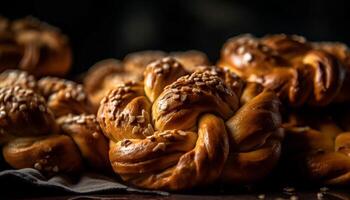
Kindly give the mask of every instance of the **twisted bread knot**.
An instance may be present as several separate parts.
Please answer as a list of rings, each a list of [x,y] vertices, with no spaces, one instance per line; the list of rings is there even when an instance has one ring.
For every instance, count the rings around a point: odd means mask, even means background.
[[[47,109],[45,101],[43,97],[37,94],[33,91],[28,89],[23,89],[18,86],[13,87],[4,87],[0,88],[0,111],[1,137],[0,141],[6,142],[6,141],[10,140],[12,136],[37,136],[45,134],[53,127],[55,127],[55,125],[53,117],[53,113]]]
[[[171,52],[170,55],[180,62],[182,64],[186,71],[191,72],[192,72],[196,71],[198,66],[205,66],[210,65],[210,62],[206,54],[202,52],[195,50],[188,50],[190,51],[178,52]]]
[[[38,81],[31,75],[24,71],[16,70],[7,70],[0,74],[0,87],[11,87],[16,86],[27,89],[30,89],[39,94],[43,96],[47,102],[48,106],[53,112],[56,117],[59,117],[64,115],[71,114],[91,113],[90,102],[83,88],[83,86],[74,82],[63,79],[52,77],[44,77]]]
[[[333,120],[327,118],[323,118],[318,115],[312,116],[309,118],[302,118],[300,115],[293,116],[290,121],[284,125],[286,132],[285,149],[284,158],[288,163],[289,168],[293,168],[294,171],[297,170],[297,177],[307,179],[314,182],[332,185],[342,185],[350,183],[350,132],[346,132],[339,127]]]
[[[154,61],[162,58],[166,56],[166,53],[162,51],[139,51],[141,52],[136,52],[126,55],[123,61],[124,64],[126,69],[131,72],[141,75],[141,79],[142,77],[142,75],[145,69],[148,64]]]
[[[71,64],[71,50],[69,46],[67,38],[57,29],[51,26],[41,22],[33,18],[28,17],[26,18],[10,22],[6,19],[0,19],[0,21],[4,21],[0,36],[3,44],[0,50],[2,55],[0,61],[3,66],[0,67],[4,69],[11,68],[15,68],[19,67],[20,69],[28,71],[36,76],[53,75],[61,76],[67,73]]]
[[[33,75],[31,75],[24,71],[14,70],[5,70],[4,72],[0,74],[0,87],[13,86],[18,86],[22,88],[26,88],[34,90],[38,89],[37,88],[37,84],[35,79]]]
[[[84,80],[84,87],[93,106],[95,111],[97,111],[99,104],[102,99],[109,91],[125,81],[138,81],[142,79],[142,73],[134,72],[126,68],[120,61],[113,59],[107,59],[99,62],[93,65],[89,70]]]
[[[140,81],[144,79],[143,75],[147,65],[152,62],[156,60],[161,58],[166,57],[167,53],[160,51],[143,51],[132,53],[127,55],[122,62],[118,60],[114,59],[108,59],[98,62],[91,67],[88,72],[84,79],[84,87],[87,92],[89,98],[92,103],[94,110],[98,109],[100,102],[104,96],[106,96],[108,92],[124,82],[129,81]],[[194,71],[199,65],[205,65],[209,64],[208,59],[204,53],[197,51],[191,50],[193,51],[179,52],[173,52],[169,54],[178,60],[188,72]]]
[[[148,65],[145,74],[144,83],[128,82],[110,91],[108,95],[102,100],[98,113],[98,120],[104,133],[110,140],[109,158],[115,172],[128,182],[139,187],[154,189],[181,190],[211,183],[219,179],[222,175],[225,181],[237,183],[250,183],[262,178],[267,175],[278,159],[280,152],[280,142],[282,138],[280,126],[279,101],[272,91],[264,91],[241,107],[240,102],[241,89],[242,83],[238,77],[215,67],[204,67],[193,73],[187,75],[181,64],[171,58],[164,58]],[[240,171],[245,173],[240,177]]]
[[[311,105],[318,106],[327,105],[335,99],[343,85],[346,71],[340,60],[334,55],[320,48],[315,47],[300,36],[272,35],[259,39],[255,38],[250,35],[236,36],[227,41],[222,50],[219,65],[235,72],[248,81],[257,82],[263,85],[267,88],[274,90],[279,96],[283,100],[294,106],[300,106],[306,103]]]
[[[86,97],[79,97],[79,92],[83,92],[82,87],[75,83],[61,79],[51,78],[47,78],[41,79],[38,84],[33,77],[24,72],[18,71],[7,71],[0,75],[0,143],[5,161],[11,166],[17,169],[30,167],[35,168],[49,176],[59,173],[79,173],[83,167],[83,161],[86,161],[88,165],[95,169],[104,171],[109,170],[108,149],[108,144],[106,139],[103,135],[95,116],[84,114],[86,110],[79,109],[88,106],[81,100]],[[71,95],[68,97],[62,98],[61,92]],[[47,105],[45,98],[49,101]],[[23,78],[20,80],[15,80],[18,78]]]
[[[342,64],[346,69],[346,74],[343,86],[336,97],[334,101],[337,102],[348,102],[350,99],[350,95],[348,95],[350,92],[348,85],[350,85],[350,53],[349,49],[345,44],[334,42],[321,42],[317,43],[312,43],[315,48],[324,50],[336,57]]]
[[[83,88],[83,86],[74,82],[62,79],[51,77],[46,77],[39,80],[38,85],[38,89],[41,94],[47,99],[48,105],[53,112],[54,112],[56,117],[65,116],[63,115],[71,114],[92,113],[91,105]]]

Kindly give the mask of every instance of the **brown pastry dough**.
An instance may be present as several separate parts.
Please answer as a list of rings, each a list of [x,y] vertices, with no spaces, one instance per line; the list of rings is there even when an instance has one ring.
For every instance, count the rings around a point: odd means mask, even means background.
[[[58,29],[30,17],[29,17],[11,22],[3,18],[0,19],[1,28],[0,26],[0,70],[18,68],[27,71],[36,76],[53,75],[58,76],[62,76],[66,74],[70,67],[72,58],[71,51],[67,39]]]
[[[294,175],[301,180],[306,179],[313,182],[331,185],[342,185],[350,183],[350,148],[350,132],[346,132],[339,127],[334,121],[329,118],[323,117],[319,115],[314,115],[306,117],[300,114],[290,116],[289,122],[285,124],[286,136],[284,147],[285,151],[283,160],[286,162],[287,169],[292,169],[292,171],[297,172]]]
[[[93,106],[95,111],[97,111],[99,105],[102,98],[112,89],[116,87],[123,82],[128,81],[140,81],[142,78],[142,74],[135,73],[131,71],[126,71],[125,67],[120,61],[113,59],[109,59],[98,62],[90,68],[84,80],[84,87]]]
[[[101,100],[110,90],[125,82],[132,81],[140,81],[144,79],[143,75],[147,65],[153,61],[162,58],[167,57],[167,53],[160,51],[142,51],[129,54],[124,58],[123,63],[115,59],[109,59],[103,60],[97,63],[90,68],[84,79],[84,87],[95,110],[97,111]],[[192,51],[178,52],[173,52],[169,54],[178,61],[180,62],[187,72],[192,72],[197,69],[198,66],[203,65],[208,65],[209,63],[207,56],[202,52],[191,50]]]
[[[53,111],[56,117],[59,117],[64,115],[71,114],[91,113],[92,111],[91,105],[87,97],[82,85],[76,83],[68,80],[51,77],[46,77],[39,80],[38,85],[38,89],[41,94],[46,98],[48,103],[48,107]]]
[[[159,59],[165,57],[167,54],[165,52],[161,51],[139,51],[141,52],[136,52],[126,55],[123,61],[124,66],[125,64],[126,71],[127,71],[140,75],[142,79],[142,76],[147,65],[152,62]]]
[[[51,130],[55,125],[53,114],[49,109],[47,109],[46,103],[43,97],[37,94],[33,90],[27,89],[23,89],[18,86],[13,87],[4,87],[0,88],[0,121],[1,137],[12,136],[37,136],[45,134]],[[0,141],[6,141],[9,139],[0,139]]]
[[[227,182],[231,183],[240,184],[244,183],[246,184],[255,182],[260,180],[271,172],[277,163],[279,159],[281,151],[281,141],[284,137],[284,133],[281,127],[281,119],[279,113],[279,108],[280,104],[274,93],[264,91],[250,101],[245,103],[226,123],[227,128],[230,140],[230,153],[222,173],[222,179]]]
[[[56,117],[63,116],[63,115],[72,114],[91,113],[93,109],[92,110],[91,104],[84,90],[83,86],[74,82],[63,79],[52,77],[45,77],[41,79],[37,82],[34,76],[28,74],[27,72],[18,70],[7,70],[0,74],[0,87],[10,87],[17,86],[26,89],[30,89],[39,94],[43,96],[47,101],[49,107],[54,113]]]
[[[171,56],[181,63],[188,72],[192,72],[196,71],[198,66],[206,66],[210,65],[210,62],[207,56],[207,55],[202,52],[195,50],[189,50],[191,51],[177,52],[171,52],[170,55]]]
[[[60,173],[80,173],[84,167],[83,161],[86,161],[90,167],[96,170],[107,172],[111,171],[108,156],[108,142],[101,131],[94,115],[87,115],[83,113],[89,113],[90,107],[82,86],[71,81],[50,77],[45,77],[36,82],[35,78],[26,72],[17,70],[9,70],[0,74],[0,144],[3,147],[2,152],[5,160],[9,165],[17,169],[24,168],[35,168],[47,176],[51,176]]]
[[[182,66],[170,58],[165,59],[149,64],[146,70],[144,83],[126,83],[110,91],[108,95],[102,100],[98,113],[98,120],[104,133],[110,140],[109,158],[115,172],[121,176],[126,182],[140,187],[154,189],[179,190],[212,183],[222,177],[225,181],[233,183],[251,183],[262,178],[268,174],[278,159],[280,152],[280,143],[282,136],[280,125],[279,101],[272,91],[264,91],[240,108],[241,82],[238,77],[214,67],[201,69],[191,74],[183,76]],[[157,80],[151,84],[145,83],[150,80]],[[169,65],[169,69],[164,70],[164,65]],[[245,177],[248,172],[250,176]],[[171,84],[169,80],[174,80]]]
[[[146,67],[149,63],[163,57],[167,55],[161,51],[142,51],[129,54],[124,58],[123,63],[115,59],[109,59],[103,60],[97,63],[91,67],[84,79],[84,86],[88,94],[89,98],[93,105],[95,112],[97,110],[103,97],[107,95],[110,90],[115,88],[119,85],[125,82],[130,81],[141,81],[143,78],[143,74]]]
[[[76,145],[70,137],[63,135],[46,135],[48,136],[34,137],[22,137],[12,140],[7,144],[3,148],[3,154],[5,159],[8,164],[17,169],[28,168],[34,168],[38,170],[48,176],[51,176],[58,173],[79,173],[82,169],[82,159],[79,151]]]
[[[346,72],[346,68],[343,63],[339,58],[335,52],[330,53],[331,50],[323,50],[326,48],[315,47],[315,45],[306,41],[303,37],[297,36],[289,36],[281,34],[282,35],[269,35],[259,39],[249,35],[244,35],[232,38],[226,42],[221,52],[221,57],[219,62],[219,66],[227,68],[235,72],[240,76],[249,81],[259,83],[266,87],[275,91],[284,102],[294,106],[300,106],[306,104],[317,106],[324,106],[336,99],[343,84]]]
[[[32,89],[33,90],[37,90],[37,83],[35,78],[31,75],[24,71],[16,70],[5,70],[4,72],[0,73],[0,87],[13,86],[18,86],[22,88]]]
[[[174,59],[170,57],[166,57],[159,60],[155,61],[148,65],[146,69],[144,75],[145,73],[144,83],[145,93],[149,98],[151,102],[155,101],[155,100],[160,94],[164,89],[165,87],[175,81],[180,77],[188,73],[183,69],[183,67],[179,62]]]
[[[338,58],[338,59],[346,69],[346,77],[344,81],[343,86],[338,94],[334,100],[334,101],[338,103],[341,102],[346,102],[350,101],[350,95],[348,95],[350,92],[350,86],[349,88],[350,82],[350,51],[348,47],[344,44],[343,43],[331,42],[320,42],[316,43],[313,43],[313,47],[324,50]]]
[[[108,156],[108,147],[109,147],[107,139],[104,136],[96,119],[95,115],[90,115],[83,114],[79,115],[69,115],[59,118],[58,122],[64,134],[69,135],[73,140],[78,147],[82,156],[92,168],[102,171],[106,170],[110,171],[110,166]]]

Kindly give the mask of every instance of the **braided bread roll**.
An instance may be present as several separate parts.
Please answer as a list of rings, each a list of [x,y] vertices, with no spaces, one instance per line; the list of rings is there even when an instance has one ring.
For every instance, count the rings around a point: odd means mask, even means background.
[[[58,119],[57,121],[62,130],[63,134],[68,135],[74,142],[77,147],[78,147],[82,157],[91,168],[103,172],[110,172],[110,165],[108,157],[108,147],[109,147],[107,139],[105,138],[97,121],[95,115],[89,114],[90,115],[85,114],[75,115],[69,114]]]
[[[190,51],[176,52],[172,52],[168,55],[171,56],[180,62],[185,69],[185,70],[189,72],[193,72],[197,70],[198,66],[206,66],[210,65],[210,62],[206,54],[202,52],[195,50],[188,50]]]
[[[110,171],[110,166],[108,158],[108,142],[102,133],[94,115],[87,115],[83,107],[89,107],[80,99],[78,94],[84,94],[80,85],[66,80],[49,77],[42,79],[37,83],[33,76],[29,75],[26,72],[13,70],[0,74],[0,121],[0,146],[3,146],[2,151],[5,161],[11,166],[17,169],[24,168],[34,168],[49,176],[59,173],[80,173],[84,167],[84,162],[93,169],[105,172]],[[63,91],[71,96],[63,98],[58,98]],[[20,77],[22,80],[15,80]],[[72,95],[72,92],[77,95]]]
[[[127,71],[132,72],[139,75],[142,80],[142,76],[145,69],[148,64],[154,61],[162,58],[166,56],[166,53],[162,51],[139,51],[141,52],[137,52],[131,53],[125,56],[125,58],[123,60],[123,64],[124,64]]]
[[[347,132],[342,129],[331,119],[318,115],[304,116],[299,114],[291,115],[289,122],[284,125],[285,127],[286,137],[284,145],[285,153],[284,151],[283,159],[287,166],[288,171],[294,171],[293,175],[297,177],[299,181],[304,179],[318,184],[337,185],[344,185],[350,183],[350,152],[349,148],[350,144],[350,132]]]
[[[52,75],[59,76],[65,75],[68,71],[71,65],[72,59],[71,50],[66,37],[58,29],[32,18],[29,17],[11,22],[4,18],[0,18],[0,66],[0,70],[19,68],[19,69],[27,71],[36,76]]]
[[[89,70],[84,80],[84,87],[92,104],[95,109],[92,110],[97,111],[99,105],[101,100],[108,92],[110,90],[114,88],[121,83],[125,81],[140,81],[142,78],[142,73],[138,74],[137,70],[136,72],[131,71],[127,71],[123,64],[119,61],[114,59],[106,59],[108,60],[103,60],[93,65]]]
[[[37,90],[37,82],[34,76],[29,74],[25,71],[15,70],[5,70],[4,72],[0,73],[0,87],[13,86],[18,86],[22,88],[32,89],[33,90]]]
[[[43,97],[37,94],[33,91],[28,89],[23,89],[18,86],[13,87],[4,87],[0,88],[0,114],[1,124],[0,122],[1,137],[0,141],[6,142],[10,140],[12,137],[17,136],[21,137],[26,136],[38,136],[46,134],[50,130],[55,128],[55,123],[53,115],[51,111],[47,109],[45,101]]]
[[[84,90],[83,86],[74,82],[63,79],[52,77],[44,77],[38,81],[38,90],[47,100],[48,107],[53,111],[56,117],[63,116],[69,114],[80,114],[84,113],[87,114],[92,112],[91,104]]]
[[[120,175],[122,179],[131,184],[139,187],[152,189],[181,190],[212,183],[220,179],[232,183],[251,183],[261,179],[269,173],[279,158],[280,150],[280,145],[283,135],[280,125],[279,102],[274,93],[270,91],[264,91],[242,106],[239,101],[242,93],[242,81],[235,75],[215,67],[206,67],[185,76],[186,71],[180,63],[171,58],[164,58],[148,65],[145,74],[144,82],[127,82],[110,91],[108,95],[102,100],[97,117],[104,134],[110,139],[109,159],[115,172]]]
[[[346,102],[350,101],[350,95],[348,95],[349,91],[350,79],[350,51],[348,47],[345,44],[336,42],[320,42],[316,43],[312,43],[314,47],[326,51],[336,57],[342,64],[346,69],[346,74],[343,86],[334,100],[335,102],[340,103]]]
[[[339,93],[343,85],[346,73],[345,61],[342,54],[334,51],[329,48],[325,48],[324,45],[317,45],[306,41],[305,38],[298,36],[289,36],[281,34],[282,35],[269,35],[259,39],[249,35],[244,35],[235,37],[228,40],[222,48],[219,66],[230,69],[246,80],[259,83],[268,88],[274,90],[281,99],[289,105],[296,106],[307,104],[314,106],[323,106],[328,104],[335,100],[339,94],[349,96],[346,92]]]
[[[143,80],[143,75],[147,65],[156,60],[167,56],[166,52],[158,51],[142,51],[129,54],[124,58],[123,63],[115,59],[108,59],[100,61],[91,67],[84,79],[84,87],[95,110],[97,110],[102,99],[110,90],[127,81],[139,81]],[[191,50],[192,51],[178,52],[173,52],[169,54],[179,61],[188,72],[193,72],[199,65],[208,65],[209,63],[207,56],[202,52]]]
[[[27,72],[18,70],[7,70],[0,74],[0,87],[18,86],[22,88],[30,89],[43,96],[47,102],[48,106],[53,112],[56,118],[64,115],[71,114],[92,113],[91,103],[88,98],[82,85],[76,83],[72,81],[67,80],[54,77],[44,77],[38,81],[34,77],[33,75],[29,75]]]

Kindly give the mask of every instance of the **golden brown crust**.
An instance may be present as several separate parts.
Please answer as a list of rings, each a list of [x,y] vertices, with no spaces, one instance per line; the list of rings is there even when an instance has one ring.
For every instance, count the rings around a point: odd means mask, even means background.
[[[263,44],[272,49],[278,54],[282,55],[284,57],[293,59],[294,58],[301,55],[306,53],[307,51],[311,50],[311,44],[308,43],[304,37],[296,35],[276,34],[274,35],[268,35],[262,38],[261,40],[262,44]]]
[[[142,75],[144,71],[144,70],[148,64],[154,61],[162,58],[166,56],[166,53],[162,51],[139,51],[141,52],[136,52],[126,55],[123,61],[126,71],[132,72],[133,73]]]
[[[63,90],[69,88],[73,88],[77,90],[83,91],[83,90],[82,86],[72,81],[71,81],[64,79],[53,77],[43,77],[45,78],[41,78],[38,82],[38,90],[40,94],[47,98],[53,94],[61,90]]]
[[[127,181],[140,187],[148,188],[174,190],[186,189],[201,185],[205,185],[212,182],[218,178],[224,165],[228,152],[228,142],[223,120],[213,115],[208,114],[201,117],[199,121],[198,137],[194,132],[176,131],[163,131],[153,137],[141,141],[125,140],[111,145],[110,156],[112,167]],[[131,159],[128,153],[134,156],[142,152],[142,155],[137,160]],[[139,152],[140,147],[143,151]],[[127,144],[131,142],[130,146]]]
[[[271,172],[279,159],[281,151],[281,141],[284,136],[283,129],[280,127],[281,123],[281,117],[279,113],[280,102],[273,92],[268,91],[264,91],[250,101],[244,104],[230,119],[226,121],[226,126],[228,130],[232,150],[231,151],[222,174],[222,178],[225,182],[242,184],[243,183],[252,183],[260,180]]]
[[[173,129],[188,130],[196,126],[197,118],[204,113],[214,113],[226,120],[238,109],[239,103],[239,98],[225,82],[224,80],[217,75],[213,75],[211,71],[197,71],[189,75],[183,76],[167,87],[163,91],[153,104],[152,109],[152,115],[155,120],[155,128],[158,130],[166,130]]]
[[[73,114],[90,113],[92,112],[89,101],[84,90],[82,85],[76,83],[68,80],[51,77],[46,77],[39,80],[38,85],[38,90],[47,100],[48,107],[52,110],[56,117],[58,117],[69,114]]]
[[[299,36],[289,36],[281,34],[282,35],[271,35],[259,39],[249,35],[243,35],[232,38],[226,42],[222,50],[219,65],[230,69],[235,72],[248,81],[260,83],[266,87],[275,91],[283,101],[293,106],[300,106],[305,104],[309,104],[315,106],[323,106],[332,102],[338,95],[344,81],[346,70],[341,61],[334,55],[320,48],[314,47],[303,38]]]
[[[85,77],[84,78],[84,87],[87,92],[87,93],[92,95],[97,92],[97,91],[102,89],[105,83],[104,79],[110,79],[107,77],[112,76],[116,73],[121,73],[123,72],[123,68],[122,64],[119,60],[113,59],[105,59],[94,64],[88,71]]]
[[[35,91],[37,88],[37,83],[34,77],[34,76],[31,75],[24,71],[16,70],[6,70],[0,74],[0,87],[13,86],[20,86],[18,87],[24,88],[31,89]]]
[[[151,106],[151,105],[146,97],[143,96],[144,92],[143,86],[141,83],[129,82],[110,91],[108,95],[101,101],[101,105],[98,112],[97,118],[102,129],[104,133],[110,140],[117,141],[121,140],[124,138],[136,138],[140,137],[141,133],[146,133],[145,137],[153,133],[153,128],[147,125],[150,121],[150,118],[146,116],[146,110],[148,114]],[[131,100],[133,100],[135,105],[141,105],[137,107],[130,106],[128,107],[124,113],[120,110],[124,109]],[[138,107],[142,107],[147,108],[140,111]],[[135,129],[133,124],[139,124]],[[144,125],[143,126],[142,130],[140,125]],[[121,124],[125,124],[122,127]]]
[[[280,127],[279,101],[273,92],[265,91],[253,98],[240,109],[240,97],[245,84],[235,75],[215,67],[199,67],[196,72],[181,77],[171,83],[161,78],[155,87],[148,87],[149,92],[145,92],[146,84],[138,83],[129,83],[112,90],[101,102],[97,117],[104,134],[110,139],[110,146],[109,157],[114,171],[121,176],[123,180],[139,187],[154,189],[179,190],[209,184],[228,174],[226,181],[233,183],[251,183],[262,178],[268,174],[278,160],[280,151],[280,143],[283,136]],[[240,143],[237,138],[227,136],[234,133],[229,133],[230,130],[224,121],[236,127],[236,133],[243,135],[247,132],[247,142],[242,142],[242,149],[236,148],[236,143]],[[242,152],[242,160],[238,160],[233,155],[227,163],[228,155]],[[155,69],[149,67],[144,76],[154,76]],[[249,177],[245,178],[245,172],[250,172],[262,168],[261,173],[255,172]],[[163,88],[159,95],[152,95],[159,92],[151,91],[159,85]],[[166,62],[162,64],[169,64],[169,73],[178,68]],[[226,173],[232,170],[236,170],[237,174],[242,174],[242,176],[232,175],[235,173]],[[237,114],[237,119],[229,121],[229,119]],[[240,164],[244,165],[248,170],[240,168]],[[261,158],[258,160],[251,160],[257,157]],[[153,64],[158,65],[161,60]],[[224,168],[226,169],[224,175],[222,173]],[[174,77],[179,76],[176,72]],[[249,129],[254,124],[253,128]]]
[[[321,49],[331,54],[337,58],[347,70],[343,86],[334,100],[336,102],[348,102],[350,99],[350,95],[348,95],[350,92],[349,88],[350,82],[350,52],[349,48],[345,44],[336,42],[317,42],[313,43],[313,46],[318,49]]]
[[[94,116],[82,114],[90,112],[89,104],[82,86],[74,82],[62,79],[51,77],[45,77],[36,82],[35,78],[26,72],[17,70],[9,70],[0,74],[0,145],[4,145],[3,150],[5,161],[11,166],[16,169],[27,168],[35,168],[40,171],[45,175],[50,176],[60,173],[79,173],[83,167],[82,158],[94,169],[106,172],[111,172],[108,157],[108,142],[104,137]],[[63,133],[70,137],[56,134]],[[82,115],[73,116],[70,114],[80,114]],[[56,121],[55,118],[64,116]]]
[[[151,102],[153,102],[159,95],[163,90],[165,86],[166,86],[175,81],[180,77],[186,74],[186,72],[181,64],[173,58],[169,57],[166,57],[159,60],[153,62],[149,64],[145,70],[144,82],[145,92],[148,97],[149,97]]]
[[[332,120],[321,115],[304,116],[299,114],[293,114],[290,119],[289,122],[285,124],[286,138],[284,146],[285,152],[283,157],[285,162],[287,162],[287,169],[293,168],[296,176],[300,180],[306,179],[313,182],[331,185],[342,185],[350,183],[350,159],[349,155],[350,137],[350,132],[345,132]]]
[[[68,136],[62,135],[47,135],[49,136],[33,137],[22,137],[12,140],[7,144],[3,148],[3,154],[4,158],[8,164],[14,168],[18,169],[27,168],[34,168],[38,170],[48,176],[51,176],[58,173],[79,173],[82,169],[82,162],[81,157],[79,151],[73,141]]]
[[[336,42],[313,42],[312,45],[314,48],[323,50],[333,55],[339,59],[348,70],[350,66],[350,52],[348,46],[342,43]]]
[[[59,118],[58,122],[64,134],[66,134],[70,136],[78,147],[83,158],[87,161],[88,165],[94,169],[98,170],[103,172],[110,171],[110,164],[108,158],[108,147],[109,145],[107,140],[104,136],[96,119],[95,115],[88,115],[83,114],[79,115],[69,115]]]
[[[7,70],[0,74],[0,87],[13,87],[17,86],[24,89],[29,89],[38,94],[42,95],[46,100],[49,108],[55,115],[57,117],[68,114],[92,113],[92,111],[90,103],[84,90],[82,85],[76,83],[72,81],[67,80],[54,77],[45,77],[41,79],[37,82],[34,76],[28,74],[27,72],[19,70]]]
[[[54,117],[51,111],[48,109],[44,98],[37,94],[33,91],[29,89],[24,89],[17,86],[13,87],[4,87],[0,88],[0,126],[1,132],[14,136],[36,136],[50,133],[52,131],[55,129]]]
[[[84,87],[95,110],[97,110],[101,100],[110,90],[116,87],[120,84],[126,81],[140,81],[142,78],[142,74],[138,74],[131,71],[126,71],[123,64],[119,61],[114,59],[107,59],[99,62],[93,65],[89,70],[84,80]]]
[[[206,66],[210,65],[209,59],[205,53],[195,50],[188,50],[190,51],[176,52],[172,52],[168,55],[172,57],[173,57],[183,65],[187,72],[192,72],[196,71],[198,66]]]
[[[27,71],[36,76],[51,75],[61,76],[66,74],[70,67],[71,63],[71,51],[67,39],[58,29],[48,25],[33,18],[29,17],[11,22],[8,21],[3,23],[3,25],[0,36],[4,38],[1,40],[3,44],[0,50],[2,55],[0,62],[2,64],[1,69],[13,68],[17,68]]]
[[[248,102],[263,91],[264,89],[262,85],[255,83],[251,82],[247,82],[244,87],[240,100],[241,105],[243,105]]]
[[[181,66],[188,72],[191,72],[197,69],[199,65],[205,65],[209,64],[208,59],[204,53],[192,50],[193,51],[179,52],[175,52],[168,54],[161,51],[144,51],[132,53],[127,55],[122,62],[115,59],[109,59],[103,60],[93,65],[88,72],[84,79],[84,87],[86,90],[90,100],[93,104],[94,110],[97,110],[101,100],[112,89],[124,82],[131,81],[141,81],[145,78],[143,75],[146,69],[146,66],[152,62],[170,55],[181,63],[185,63]]]
[[[212,76],[219,76],[225,83],[237,96],[241,96],[243,92],[245,89],[247,83],[250,83],[245,81],[244,81],[238,76],[234,73],[227,69],[217,68],[219,67],[213,66],[197,66],[196,72],[199,73],[208,73]],[[219,85],[217,89],[222,90],[222,89]],[[208,79],[204,78],[204,82],[208,81]],[[210,79],[208,83],[210,84]]]

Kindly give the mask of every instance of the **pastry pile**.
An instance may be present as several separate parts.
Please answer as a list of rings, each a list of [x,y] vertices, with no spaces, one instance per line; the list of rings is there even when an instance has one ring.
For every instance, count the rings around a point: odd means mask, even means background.
[[[239,185],[264,182],[268,176],[278,171],[299,181],[307,181],[314,184],[343,185],[350,183],[350,131],[350,110],[344,106],[350,99],[350,52],[345,44],[338,43],[310,42],[300,36],[279,34],[257,38],[251,35],[242,35],[229,39],[223,46],[218,64],[214,67],[205,54],[198,51],[173,52],[151,51],[136,52],[128,55],[122,60],[112,59],[102,60],[91,67],[81,83],[61,78],[69,71],[71,63],[71,53],[67,38],[57,29],[34,19],[28,18],[11,22],[1,17],[0,23],[0,144],[4,160],[12,169],[35,168],[47,176],[51,176],[61,173],[78,174],[87,169],[107,173],[114,173],[128,184],[142,188],[175,191],[204,186],[218,182]]]

